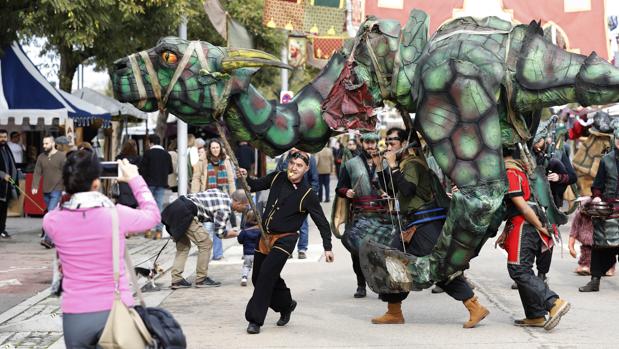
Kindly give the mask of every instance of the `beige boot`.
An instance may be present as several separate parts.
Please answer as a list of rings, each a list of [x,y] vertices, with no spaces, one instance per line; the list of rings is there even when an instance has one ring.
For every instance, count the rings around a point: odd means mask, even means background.
[[[372,319],[371,322],[374,324],[403,324],[405,321],[401,309],[401,302],[396,303],[388,303],[388,308],[387,312],[383,315]]]
[[[463,328],[473,328],[490,313],[485,307],[480,304],[477,297],[474,296],[469,299],[463,302],[470,314],[469,320],[463,324]]]

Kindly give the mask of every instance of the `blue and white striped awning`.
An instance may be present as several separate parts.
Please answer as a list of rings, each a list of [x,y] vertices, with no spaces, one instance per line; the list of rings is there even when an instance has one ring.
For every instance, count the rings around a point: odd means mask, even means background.
[[[0,58],[0,124],[7,124],[10,117],[14,119],[15,124],[22,124],[26,117],[33,126],[38,123],[39,119],[43,118],[46,125],[51,125],[54,118],[60,119],[62,124],[67,117],[72,117],[78,126],[86,126],[96,118],[102,118],[106,127],[112,118],[109,112],[99,107],[93,105],[54,87],[43,76],[17,43],[3,48],[3,54]]]

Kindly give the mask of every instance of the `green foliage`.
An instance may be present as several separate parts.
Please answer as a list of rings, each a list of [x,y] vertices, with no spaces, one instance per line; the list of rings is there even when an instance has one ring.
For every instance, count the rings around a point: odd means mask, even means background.
[[[114,60],[129,53],[152,47],[160,36],[176,35],[181,12],[190,17],[196,15],[197,11],[203,11],[202,2],[196,0],[42,0],[37,2],[25,2],[21,9],[0,15],[0,20],[14,15],[18,20],[9,22],[9,31],[18,32],[20,37],[25,40],[34,37],[47,37],[47,44],[44,50],[59,53],[61,61],[59,76],[61,90],[70,90],[73,76],[78,65],[88,60],[92,61],[101,69],[110,66]],[[5,44],[16,38],[4,34],[0,38]]]

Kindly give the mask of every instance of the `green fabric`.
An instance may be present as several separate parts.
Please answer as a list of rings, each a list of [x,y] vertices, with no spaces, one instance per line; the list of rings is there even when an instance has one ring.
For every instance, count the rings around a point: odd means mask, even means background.
[[[363,133],[361,136],[361,140],[372,140],[377,141],[380,139],[379,135],[373,132],[369,132],[367,133]]]
[[[360,156],[356,156],[349,160],[344,165],[350,177],[352,189],[356,192],[356,196],[367,196],[372,194],[372,190],[371,185],[367,171],[363,162],[364,160]]]
[[[606,174],[606,180],[604,184],[603,197],[606,198],[615,198],[618,196],[616,191],[618,178],[618,172],[616,164],[616,156],[614,150],[602,157],[602,164],[605,168]]]
[[[434,197],[432,189],[432,179],[430,171],[431,171],[420,159],[414,158],[406,158],[401,162],[400,167],[405,180],[416,185],[416,192],[414,196],[408,197],[398,193],[398,198],[402,212],[412,213],[427,205],[433,201]]]
[[[619,246],[619,219],[609,219],[605,220],[601,219],[593,219],[594,235],[594,246],[599,247],[614,247]]]

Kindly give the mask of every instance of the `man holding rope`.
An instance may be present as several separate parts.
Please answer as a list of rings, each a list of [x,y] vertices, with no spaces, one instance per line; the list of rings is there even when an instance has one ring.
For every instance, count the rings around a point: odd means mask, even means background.
[[[298,230],[309,213],[322,235],[325,258],[326,262],[331,262],[335,259],[332,251],[330,227],[317,198],[309,184],[303,178],[309,167],[309,155],[301,151],[296,151],[290,155],[287,172],[275,171],[262,178],[246,178],[251,192],[270,189],[268,200],[262,219],[263,228],[266,233],[260,241],[258,248],[255,252],[252,279],[255,288],[253,294],[246,307],[245,317],[249,324],[246,331],[250,334],[258,334],[264,322],[269,307],[280,314],[280,318],[277,322],[277,326],[284,326],[289,322],[291,314],[298,303],[292,299],[290,291],[280,274],[288,258],[292,254],[299,236]],[[236,176],[247,177],[247,171],[242,168],[238,168]]]
[[[402,218],[401,225],[402,233],[395,236],[391,244],[392,247],[420,257],[430,254],[437,242],[446,218],[448,198],[442,189],[438,178],[428,166],[422,152],[420,143],[417,137],[412,137],[407,147],[402,149],[400,154],[391,148],[384,156],[388,168],[383,169],[383,161],[375,162],[381,178],[379,182],[390,195],[397,195]],[[468,321],[463,324],[463,328],[472,328],[489,314],[488,310],[481,305],[463,276],[460,275],[450,281],[436,283],[450,296],[454,299],[462,302],[469,312],[470,317]],[[388,311],[383,315],[372,319],[373,324],[401,324],[405,322],[401,309],[401,302],[408,297],[408,293],[391,293],[389,294],[380,294],[380,299],[388,303]],[[402,156],[398,162],[397,155]]]

